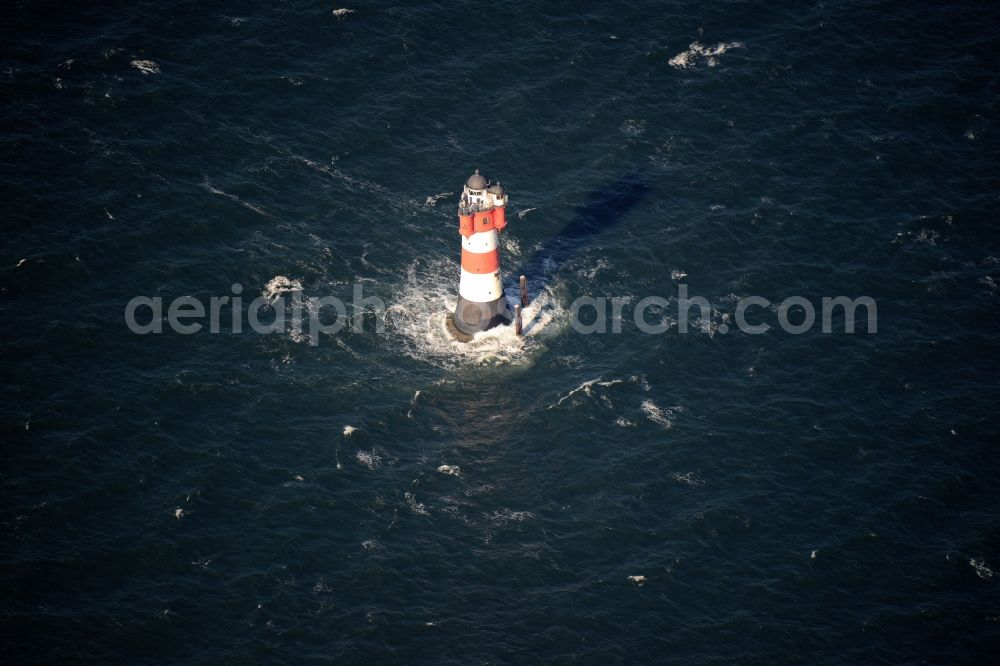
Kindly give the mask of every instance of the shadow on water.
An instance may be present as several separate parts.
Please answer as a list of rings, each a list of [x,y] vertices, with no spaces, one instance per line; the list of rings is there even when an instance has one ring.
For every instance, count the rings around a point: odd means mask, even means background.
[[[631,173],[625,175],[612,184],[592,192],[576,212],[572,220],[561,232],[546,243],[522,267],[520,273],[526,275],[533,290],[545,283],[560,266],[587,247],[589,240],[619,223],[625,215],[650,189],[639,174]]]

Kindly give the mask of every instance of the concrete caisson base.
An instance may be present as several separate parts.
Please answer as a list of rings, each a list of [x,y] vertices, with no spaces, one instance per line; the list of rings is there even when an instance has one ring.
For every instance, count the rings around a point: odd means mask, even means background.
[[[449,313],[446,318],[445,323],[445,327],[449,335],[454,339],[460,342],[465,343],[470,342],[473,338],[473,336],[460,331],[455,324],[454,315],[453,313]]]
[[[501,325],[509,325],[513,319],[513,314],[505,295],[493,301],[484,303],[476,303],[459,296],[454,314],[448,317],[448,328],[469,338],[476,333]],[[464,342],[469,340],[463,340],[455,334],[456,338]]]

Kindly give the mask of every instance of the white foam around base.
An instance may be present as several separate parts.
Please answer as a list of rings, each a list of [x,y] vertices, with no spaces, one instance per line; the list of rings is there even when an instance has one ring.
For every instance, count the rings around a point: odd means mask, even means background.
[[[530,363],[534,351],[542,349],[541,341],[559,331],[568,323],[569,314],[556,295],[557,287],[548,286],[522,311],[523,337],[516,336],[513,326],[501,326],[474,334],[472,341],[464,343],[455,340],[447,330],[446,319],[456,308],[458,272],[451,262],[442,260],[430,263],[412,263],[408,270],[406,283],[399,291],[398,297],[386,310],[386,331],[397,337],[399,349],[413,358],[447,369],[454,369],[463,365],[502,365]],[[512,305],[518,301],[517,287],[513,286],[505,292]]]

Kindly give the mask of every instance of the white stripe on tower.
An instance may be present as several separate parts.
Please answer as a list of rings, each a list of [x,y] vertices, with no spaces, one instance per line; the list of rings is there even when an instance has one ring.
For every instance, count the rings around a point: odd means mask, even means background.
[[[498,299],[503,294],[500,274],[499,270],[486,274],[477,274],[468,272],[463,269],[461,275],[459,292],[462,297],[469,301],[479,303],[488,303]]]
[[[498,245],[498,232],[495,230],[475,233],[468,237],[462,237],[462,246],[464,250],[475,253],[481,253],[490,252],[496,249]]]
[[[485,273],[470,272],[464,265],[461,274],[459,292],[462,297],[473,302],[486,303],[496,300],[502,293],[502,283],[499,269]],[[498,233],[494,228],[489,230],[475,233],[466,238],[462,238],[463,255],[495,255],[498,243]],[[475,257],[467,256],[468,260]]]

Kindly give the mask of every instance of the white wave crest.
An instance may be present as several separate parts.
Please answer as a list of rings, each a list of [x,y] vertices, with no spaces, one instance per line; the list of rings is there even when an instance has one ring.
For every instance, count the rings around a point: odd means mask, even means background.
[[[620,131],[624,134],[636,136],[643,134],[645,132],[647,125],[647,121],[643,119],[626,119],[620,128]]]
[[[685,473],[683,474],[674,472],[671,477],[678,482],[697,487],[705,485],[705,481],[692,472]]]
[[[356,460],[370,470],[375,470],[382,464],[382,457],[373,449],[370,451],[364,451],[358,450],[355,455]]]
[[[429,515],[429,512],[424,504],[416,501],[415,497],[412,492],[404,492],[404,498],[408,506],[415,515]]]
[[[601,381],[600,377],[584,382],[577,387],[571,390],[565,395],[559,398],[557,402],[549,406],[549,410],[559,406],[564,402],[576,394],[582,392],[588,396],[592,396],[592,389],[595,385],[607,387],[623,383],[627,380],[618,379],[606,381]]]
[[[995,572],[988,567],[984,560],[972,558],[974,559],[970,559],[970,566],[972,566],[977,576],[984,580],[994,578]]]
[[[548,410],[559,406],[564,402],[577,394],[582,392],[585,396],[594,397],[594,387],[610,387],[618,384],[631,383],[640,385],[644,390],[648,390],[648,383],[643,376],[633,375],[625,379],[617,379],[605,380],[601,377],[585,381],[578,386],[559,398],[557,401],[548,407]],[[604,393],[600,393],[597,397],[608,407],[614,406]],[[616,424],[624,427],[634,425],[626,419],[620,418],[616,420]]]
[[[416,390],[412,399],[411,400],[407,414],[407,418],[413,418],[413,413],[417,403],[417,401],[422,391],[420,390]]]
[[[131,61],[131,66],[135,68],[145,75],[161,73],[160,66],[155,62],[151,60],[144,60],[136,59]]]
[[[271,217],[269,213],[268,213],[260,207],[246,201],[235,195],[233,195],[215,187],[206,179],[202,185],[207,191],[229,199],[238,203],[242,206],[254,212],[266,217]]]
[[[718,63],[717,57],[732,49],[741,48],[745,45],[741,42],[721,42],[713,46],[706,46],[696,41],[690,44],[688,50],[679,53],[669,60],[668,64],[676,69],[689,69],[701,64],[705,64],[710,67],[715,67]]]
[[[641,403],[641,408],[649,420],[667,430],[672,429],[675,421],[677,412],[682,411],[682,407],[678,405],[670,408],[662,409],[655,404],[652,400],[646,400]]]
[[[452,195],[452,192],[444,192],[434,195],[428,196],[425,201],[425,205],[430,206],[435,206],[438,200]]]
[[[528,511],[514,511],[508,508],[504,508],[489,514],[484,514],[485,518],[491,523],[495,525],[502,526],[512,522],[521,522],[534,517],[534,514]]]
[[[301,292],[303,288],[300,282],[281,275],[277,275],[270,280],[265,286],[262,292],[262,296],[268,300],[272,300],[276,298],[296,291]]]

